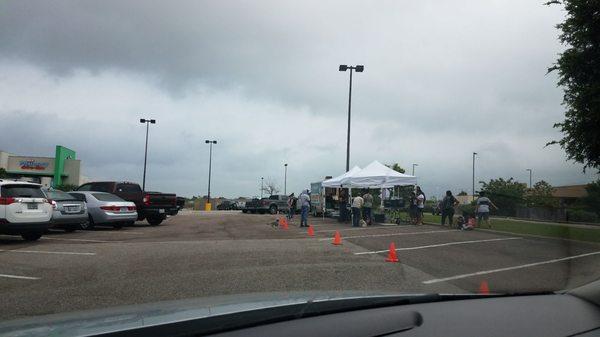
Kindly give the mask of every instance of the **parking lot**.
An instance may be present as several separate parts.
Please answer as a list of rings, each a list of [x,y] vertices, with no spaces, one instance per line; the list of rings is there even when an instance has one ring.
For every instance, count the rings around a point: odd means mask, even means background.
[[[506,234],[486,230],[460,231],[432,225],[414,226],[379,226],[356,228],[327,219],[311,218],[309,222],[315,229],[315,237],[308,236],[305,228],[297,228],[298,219],[294,219],[287,230],[274,226],[277,216],[243,214],[239,212],[200,212],[182,211],[179,215],[167,219],[161,226],[153,227],[144,222],[118,230],[107,228],[69,233],[58,231],[45,235],[37,242],[26,242],[17,237],[0,235],[0,317],[4,319],[113,306],[229,294],[262,292],[323,291],[353,290],[370,293],[392,292],[397,293],[466,293],[477,292],[482,281],[487,281],[491,292],[540,291],[572,288],[600,277],[600,244]],[[400,263],[385,262],[389,247],[394,242]],[[331,241],[336,229],[342,235],[342,246],[331,245]]]

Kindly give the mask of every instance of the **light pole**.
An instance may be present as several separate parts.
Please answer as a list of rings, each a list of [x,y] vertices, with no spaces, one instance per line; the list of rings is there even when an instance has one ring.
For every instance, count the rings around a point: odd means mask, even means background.
[[[284,195],[287,195],[287,188],[286,190],[287,184],[287,168],[288,164],[286,162],[284,165]]]
[[[532,188],[532,169],[528,168],[530,169],[526,169],[526,171],[529,171],[529,188]]]
[[[472,195],[474,199],[475,193],[475,156],[478,154],[475,152],[473,152],[473,159],[472,176]]]
[[[264,184],[263,186],[264,177],[261,177],[261,192],[260,190],[261,194],[261,199],[263,198],[263,194]]]
[[[146,119],[142,118],[141,120],[140,118],[140,123],[142,123],[146,124],[146,128],[145,147],[144,166],[143,173],[143,178],[142,191],[145,192],[146,169],[147,163],[147,154],[148,142],[149,124],[155,124],[157,120],[153,119]]]
[[[412,165],[412,174],[414,177],[415,173],[415,166],[418,166],[418,164],[414,163]]]
[[[346,165],[346,172],[350,171],[349,170],[350,144],[351,114],[351,106],[352,84],[352,79],[353,69],[357,72],[364,72],[364,65],[349,66],[347,65],[339,65],[339,71],[345,71],[350,70],[349,92],[348,109],[348,119],[347,142]]]
[[[206,143],[210,145],[209,156],[209,165],[208,186],[208,191],[207,202],[205,208],[205,210],[211,210],[210,193],[211,176],[212,156],[212,148],[213,144],[217,144],[217,140],[205,140],[205,144]]]

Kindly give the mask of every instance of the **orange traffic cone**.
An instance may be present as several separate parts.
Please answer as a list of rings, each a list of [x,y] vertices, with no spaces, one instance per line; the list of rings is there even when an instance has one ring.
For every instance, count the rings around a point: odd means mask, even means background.
[[[282,226],[283,226],[284,222],[284,218],[282,217],[280,217],[278,221],[279,225]]]
[[[341,245],[342,243],[341,235],[340,235],[339,231],[336,231],[334,237],[332,244],[335,245]]]
[[[286,230],[289,229],[287,220],[284,218],[283,222],[282,229]]]
[[[313,236],[315,235],[314,233],[314,229],[312,225],[311,224],[308,228],[308,234],[309,236]]]
[[[395,244],[393,243],[394,242],[390,243],[388,256],[386,259],[387,262],[399,262],[396,252]]]
[[[487,281],[482,281],[479,288],[479,294],[484,294],[486,295],[490,293],[488,283]]]

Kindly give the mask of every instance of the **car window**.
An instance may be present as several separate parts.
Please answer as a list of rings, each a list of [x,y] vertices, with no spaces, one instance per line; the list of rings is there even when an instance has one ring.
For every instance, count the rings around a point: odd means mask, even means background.
[[[117,188],[117,191],[120,192],[141,192],[141,188],[138,185],[134,184],[119,184]]]
[[[69,193],[74,199],[78,199],[76,200],[87,202],[85,194],[77,193]]]
[[[65,200],[72,200],[74,199],[73,196],[65,192],[56,190],[51,190],[53,191],[46,191],[45,193],[47,197],[51,199],[56,201]]]
[[[37,186],[27,185],[3,185],[0,190],[0,196],[5,197],[16,197],[39,198],[46,198],[42,192],[41,188]]]
[[[99,183],[92,183],[91,186],[91,191],[92,191],[111,192],[110,185],[111,184]]]
[[[119,202],[126,201],[121,198],[113,194],[107,193],[94,193],[92,194],[97,200],[102,201],[117,201]]]
[[[77,188],[78,191],[91,191],[91,189],[92,185],[90,184],[84,184]]]

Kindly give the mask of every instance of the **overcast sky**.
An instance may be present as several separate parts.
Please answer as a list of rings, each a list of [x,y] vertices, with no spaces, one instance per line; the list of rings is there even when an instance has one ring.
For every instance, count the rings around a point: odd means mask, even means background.
[[[259,195],[260,177],[273,180],[283,188],[284,163],[288,163],[288,192],[297,192],[326,176],[344,173],[345,161],[348,73],[337,72],[338,64],[365,64],[365,71],[354,76],[352,118],[351,165],[365,166],[374,160],[400,163],[410,173],[412,163],[418,163],[416,174],[427,195],[439,195],[447,189],[471,191],[471,152],[479,152],[476,164],[477,181],[500,177],[528,181],[527,168],[534,168],[534,180],[544,179],[554,185],[584,183],[597,178],[593,173],[582,174],[582,166],[568,162],[559,146],[545,147],[546,143],[561,136],[551,125],[563,118],[562,93],[556,86],[556,75],[545,73],[562,49],[555,25],[564,18],[560,6],[545,7],[542,1],[517,0],[453,1],[122,1],[0,1],[0,149],[16,154],[53,156],[56,143],[74,149],[82,161],[83,174],[90,179],[142,181],[145,128],[138,119],[147,116],[158,120],[150,129],[147,182],[149,189],[174,192],[186,196],[206,194],[208,169],[208,139],[219,140],[213,151],[212,195],[230,197]]]

